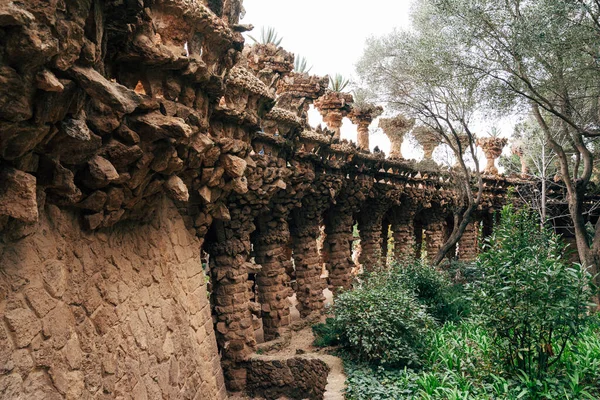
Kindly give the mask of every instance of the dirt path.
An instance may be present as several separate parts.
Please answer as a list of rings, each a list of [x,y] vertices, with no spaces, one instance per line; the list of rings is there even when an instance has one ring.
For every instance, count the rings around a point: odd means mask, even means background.
[[[330,372],[328,376],[324,400],[345,400],[344,394],[346,387],[346,377],[343,368],[343,363],[340,358],[329,354],[328,355],[324,349],[313,347],[314,337],[311,326],[307,326],[299,330],[292,332],[291,339],[283,348],[266,352],[260,355],[260,359],[278,360],[292,358],[300,355],[304,358],[314,358],[319,359],[326,363],[330,368]],[[239,394],[232,394],[229,400],[259,400]],[[326,303],[332,302],[331,294],[327,289],[326,294]],[[299,321],[299,315],[293,315],[292,321]],[[295,304],[295,298],[292,298],[292,304]],[[288,400],[283,397],[277,400]],[[323,323],[325,319],[323,315],[322,319]],[[296,307],[292,307],[294,312]]]

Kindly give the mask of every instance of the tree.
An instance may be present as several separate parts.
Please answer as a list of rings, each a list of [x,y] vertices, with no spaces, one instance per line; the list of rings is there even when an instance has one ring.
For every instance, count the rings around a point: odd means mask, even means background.
[[[488,77],[487,90],[497,110],[506,110],[510,107],[525,107],[530,109],[552,150],[557,156],[560,168],[560,177],[564,183],[580,259],[596,276],[600,262],[600,221],[596,224],[594,238],[589,243],[585,227],[584,211],[587,191],[591,180],[594,166],[594,141],[600,134],[600,118],[598,106],[600,94],[600,3],[594,0],[508,0],[500,2],[493,0],[427,0],[419,6],[420,13],[426,19],[437,24],[439,30],[448,33],[454,49],[452,64],[459,68],[481,73]]]
[[[537,211],[542,225],[548,223],[548,187],[555,187],[559,184],[555,179],[559,173],[557,156],[553,153],[545,136],[534,118],[530,117],[516,124],[511,138],[512,144],[512,156],[501,157],[500,165],[504,167],[507,174],[518,174],[522,178],[534,182],[530,185],[523,185],[517,188],[517,193],[524,202],[533,210]],[[552,215],[552,218],[562,217],[562,215]],[[565,188],[561,185],[560,191]]]
[[[452,59],[452,43],[447,37],[428,21],[415,18],[415,31],[396,31],[387,36],[370,39],[363,55],[357,66],[359,76],[373,98],[402,113],[419,121],[420,125],[434,134],[442,142],[449,146],[458,161],[458,173],[454,175],[462,203],[454,210],[454,227],[449,238],[440,249],[433,260],[433,264],[439,264],[459,240],[473,216],[481,200],[483,184],[476,152],[475,136],[471,128],[472,121],[483,105],[484,93],[480,91],[481,81],[487,77],[476,71],[458,68],[447,61]],[[465,155],[470,155],[474,162],[475,168],[472,172],[465,163]]]

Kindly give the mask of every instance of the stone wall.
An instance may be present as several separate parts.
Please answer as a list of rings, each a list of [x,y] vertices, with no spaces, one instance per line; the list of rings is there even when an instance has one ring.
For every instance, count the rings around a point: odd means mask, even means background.
[[[0,245],[0,399],[37,399],[138,398],[224,399],[226,394],[212,321],[198,239],[185,228],[182,218],[170,202],[163,201],[151,224],[130,223],[94,232],[83,231],[76,216],[51,205],[41,212],[39,226],[31,235],[14,243]]]
[[[248,370],[248,380],[247,389],[249,394],[253,396],[260,396],[270,400],[280,399],[283,395],[288,398],[301,400],[305,399],[318,400],[323,398],[330,368],[325,362],[319,359],[306,357],[295,357],[282,360],[271,359],[267,356],[255,356],[249,361]]]

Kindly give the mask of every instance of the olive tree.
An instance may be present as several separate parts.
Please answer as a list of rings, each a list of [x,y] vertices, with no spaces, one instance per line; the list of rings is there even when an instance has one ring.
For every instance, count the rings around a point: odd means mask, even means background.
[[[386,104],[388,108],[416,119],[420,125],[426,127],[451,149],[457,160],[457,173],[453,174],[461,199],[460,205],[454,210],[454,227],[448,239],[435,256],[433,263],[438,265],[461,237],[481,201],[483,184],[476,150],[475,135],[472,129],[473,120],[484,105],[485,93],[481,90],[482,80],[489,79],[486,75],[476,71],[458,68],[452,63],[453,43],[446,33],[438,30],[425,19],[415,15],[415,31],[395,31],[389,35],[368,40],[364,53],[356,68],[362,83],[372,95],[373,99]],[[469,169],[465,160],[468,154],[474,161],[474,170]]]
[[[593,240],[588,241],[584,211],[587,191],[592,177],[595,157],[593,151],[596,139],[600,134],[600,118],[598,104],[600,93],[600,3],[595,0],[424,0],[418,8],[425,19],[437,24],[440,31],[450,30],[454,51],[452,63],[458,68],[483,74],[490,79],[485,81],[491,99],[498,110],[509,106],[529,109],[536,120],[550,147],[558,159],[560,177],[564,183],[580,259],[596,276],[600,262],[600,220],[596,225]]]

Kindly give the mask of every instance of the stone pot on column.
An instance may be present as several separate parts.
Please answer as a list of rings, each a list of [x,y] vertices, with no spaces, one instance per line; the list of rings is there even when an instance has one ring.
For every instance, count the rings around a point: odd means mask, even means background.
[[[454,136],[450,136],[450,140],[452,141],[452,145],[457,149],[455,150],[460,151],[460,157],[464,156],[465,152],[467,149],[469,145],[469,137],[468,135],[463,133],[464,134],[458,134],[458,141]],[[455,162],[454,168],[458,168],[460,164],[459,165],[459,161],[458,156]],[[459,150],[458,143],[460,143],[460,150]]]
[[[340,139],[342,121],[350,112],[353,101],[353,96],[349,93],[329,91],[314,102],[315,107],[319,110],[328,128],[334,132],[334,139]]]
[[[413,134],[418,143],[422,146],[424,153],[424,162],[429,163],[434,163],[432,156],[435,149],[440,143],[438,135],[430,128],[425,126],[419,126],[413,130]]]
[[[348,116],[352,122],[357,125],[358,139],[358,145],[359,149],[369,152],[369,126],[374,119],[383,113],[383,108],[369,103],[363,103],[359,104],[355,103],[353,106],[351,111]]]
[[[246,57],[247,66],[262,82],[270,88],[275,88],[279,80],[290,73],[294,67],[294,55],[286,50],[271,43],[267,44],[257,43],[243,50]]]
[[[329,79],[327,76],[323,77],[311,75],[304,73],[300,73],[292,71],[292,72],[282,77],[278,84],[277,91],[277,107],[279,107],[296,113],[296,115],[306,121],[309,107],[316,99],[324,95],[328,87]]]
[[[518,156],[521,164],[521,172],[520,176],[522,179],[526,179],[529,175],[529,169],[527,165],[526,160],[524,156],[524,152],[522,147],[520,143],[514,143],[511,147],[511,153]]]
[[[379,121],[379,127],[382,129],[389,139],[391,144],[390,158],[403,158],[401,150],[401,146],[403,142],[405,134],[411,130],[415,123],[415,118],[409,119],[400,114],[392,118],[381,118]]]
[[[498,170],[495,164],[495,160],[500,156],[505,145],[507,144],[508,140],[507,138],[491,137],[487,137],[483,138],[478,138],[477,143],[483,150],[487,160],[487,164],[484,170],[484,174],[494,175],[498,175]]]

